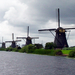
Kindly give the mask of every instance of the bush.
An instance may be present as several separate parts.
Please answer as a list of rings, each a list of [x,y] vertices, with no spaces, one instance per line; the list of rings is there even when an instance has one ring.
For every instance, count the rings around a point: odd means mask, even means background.
[[[6,51],[12,51],[14,49],[12,47],[8,47],[7,49],[6,47]]]
[[[43,45],[41,44],[33,44],[35,45],[37,49],[43,48]]]
[[[45,45],[45,49],[51,49],[56,48],[56,45],[52,42],[47,42]]]
[[[21,49],[20,45],[19,47],[18,45],[17,49]]]
[[[75,57],[75,51],[70,51],[69,55],[67,56],[70,57]]]
[[[20,49],[9,47],[5,49],[7,50],[5,51],[13,51],[18,52],[19,50]]]
[[[27,48],[26,52],[29,53],[33,53],[36,48],[36,46],[31,44],[29,44],[28,46],[27,44]]]
[[[59,49],[57,50],[55,50],[55,55],[63,55],[62,51]]]
[[[27,45],[22,48],[21,49],[19,52],[23,52],[30,53],[34,53],[32,52],[36,49],[35,45],[30,44],[28,45]]]
[[[33,52],[36,54],[40,54],[47,55],[53,55],[51,56],[55,55],[55,50],[51,50],[47,49],[48,50],[42,49],[37,49]]]
[[[27,48],[27,46],[22,47],[19,51],[20,52],[24,52],[22,53],[26,52]]]
[[[20,50],[16,48],[12,48],[14,49],[11,51],[17,52]]]
[[[33,52],[36,54],[46,54],[46,50],[42,49],[37,49]]]

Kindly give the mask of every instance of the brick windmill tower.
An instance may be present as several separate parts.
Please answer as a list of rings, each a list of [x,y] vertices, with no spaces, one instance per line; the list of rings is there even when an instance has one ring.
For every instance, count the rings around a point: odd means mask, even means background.
[[[51,29],[41,29],[37,31],[50,31],[54,37],[55,38],[54,41],[55,45],[56,43],[57,48],[59,48],[68,47],[68,45],[66,37],[66,33],[64,33],[68,31],[67,30],[71,29],[75,29],[75,28],[64,28],[60,27],[60,12],[58,7],[58,28],[56,29],[57,28]],[[56,35],[53,34],[52,31],[55,31]]]
[[[26,44],[25,45],[33,44],[32,43],[32,39],[39,39],[39,37],[30,37],[29,34],[29,27],[28,25],[27,32],[27,37],[17,37],[17,39],[26,39]]]
[[[5,41],[5,43],[12,43],[11,46],[13,48],[15,48],[17,46],[16,43],[16,42],[20,42],[22,40],[14,40],[14,33],[12,33],[12,41]]]

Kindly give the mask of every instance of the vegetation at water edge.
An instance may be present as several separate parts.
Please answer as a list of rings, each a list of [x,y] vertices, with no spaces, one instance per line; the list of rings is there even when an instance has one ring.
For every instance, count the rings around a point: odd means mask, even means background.
[[[11,51],[25,53],[31,53],[35,54],[48,55],[56,56],[57,55],[61,55],[65,54],[69,56],[67,57],[71,57],[75,58],[75,47],[62,48],[64,49],[60,50],[62,49],[55,49],[56,47],[56,45],[51,42],[48,42],[45,44],[45,48],[42,48],[44,47],[40,44],[30,44],[25,46],[21,48],[20,47],[14,48],[10,47],[6,48],[0,48],[0,51]]]

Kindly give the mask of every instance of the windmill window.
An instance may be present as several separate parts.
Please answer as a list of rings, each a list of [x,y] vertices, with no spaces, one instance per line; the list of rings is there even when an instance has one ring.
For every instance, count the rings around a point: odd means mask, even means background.
[[[65,30],[64,29],[60,29],[59,32],[65,32]]]
[[[60,32],[62,32],[61,28],[59,31]]]
[[[65,32],[65,30],[62,31]]]

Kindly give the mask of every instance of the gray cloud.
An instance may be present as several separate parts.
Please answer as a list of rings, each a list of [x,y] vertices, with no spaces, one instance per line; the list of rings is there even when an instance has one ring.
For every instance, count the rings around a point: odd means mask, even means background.
[[[27,12],[26,10],[27,14],[26,12],[28,19],[29,19],[34,22],[36,22],[33,24],[38,25],[40,24],[43,25],[50,20],[54,21],[54,22],[58,20],[56,20],[57,18],[57,13],[56,9],[59,8],[60,8],[60,12],[61,22],[64,24],[74,24],[75,22],[75,17],[74,19],[75,15],[74,12],[75,14],[75,7],[74,9],[75,5],[75,1],[74,0],[70,1],[70,0],[69,1],[61,0],[62,1],[58,0],[59,1],[47,0],[46,1],[40,0],[41,1],[37,0],[34,1],[34,0],[29,1],[25,0],[20,0],[24,3],[27,3],[28,7]],[[26,17],[25,14],[24,17]]]
[[[8,0],[7,3],[4,4],[6,4],[5,7],[3,5],[2,8],[0,6],[0,13],[1,15],[0,20],[2,23],[3,24],[10,26],[12,26],[14,30],[14,27],[19,28],[20,33],[22,33],[26,34],[27,32],[27,26],[31,27],[30,28],[30,33],[31,37],[32,35],[41,37],[45,37],[46,39],[49,38],[49,37],[54,39],[51,34],[50,35],[47,31],[46,34],[44,33],[46,35],[40,34],[39,35],[38,30],[42,28],[56,28],[57,26],[55,25],[58,25],[54,22],[57,22],[57,8],[60,8],[60,17],[61,25],[62,27],[64,23],[65,27],[67,25],[71,27],[71,24],[73,24],[74,26],[75,22],[75,1],[73,0],[67,0],[69,1],[63,0],[54,0],[56,1],[52,0],[15,0],[11,2]],[[16,33],[18,33],[17,28],[16,31],[15,29]],[[5,23],[6,20],[9,23]],[[10,30],[10,32],[13,32],[13,30]],[[72,31],[71,37],[73,33],[74,36],[74,34]],[[50,22],[51,20],[51,24]]]

